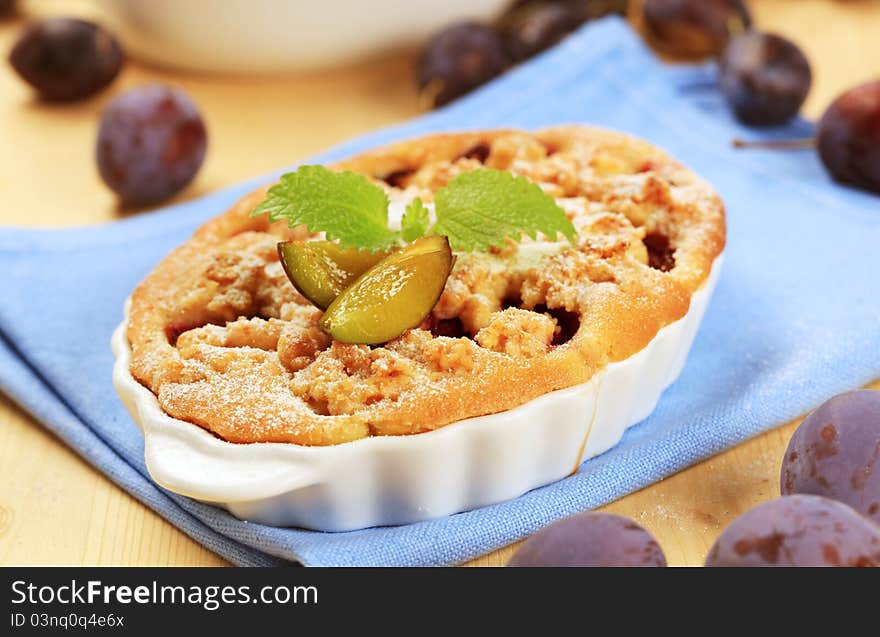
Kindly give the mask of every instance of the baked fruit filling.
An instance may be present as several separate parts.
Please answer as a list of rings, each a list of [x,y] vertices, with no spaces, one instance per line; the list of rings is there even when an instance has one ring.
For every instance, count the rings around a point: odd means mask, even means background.
[[[249,214],[266,197],[266,188],[256,191],[198,230],[191,239],[168,256],[133,292],[127,335],[132,349],[131,373],[156,395],[165,413],[203,427],[230,442],[287,442],[305,445],[333,445],[373,435],[416,434],[467,418],[507,410],[549,392],[585,382],[610,362],[622,360],[640,351],[665,326],[685,316],[693,293],[704,283],[725,242],[724,212],[720,199],[706,182],[645,141],[598,129],[565,125],[537,132],[491,131],[425,137],[372,151],[329,167],[364,174],[387,191],[393,214],[418,197],[430,207],[436,192],[461,173],[486,168],[509,171],[539,185],[563,209],[577,231],[574,241],[539,236],[483,252],[458,251],[439,298],[422,323],[387,342],[364,343],[383,339],[380,327],[402,319],[434,281],[428,274],[404,301],[371,309],[370,339],[345,337],[363,332],[363,324],[340,328],[351,315],[336,313],[332,301],[351,280],[308,277],[292,286],[282,260],[303,258],[304,251],[332,251],[322,236]],[[297,249],[279,250],[279,241],[294,241]]]

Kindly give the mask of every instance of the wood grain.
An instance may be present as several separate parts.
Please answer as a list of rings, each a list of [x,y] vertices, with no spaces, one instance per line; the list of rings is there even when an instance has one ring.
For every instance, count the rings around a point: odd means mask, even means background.
[[[149,81],[171,82],[187,90],[204,110],[211,136],[208,159],[195,184],[177,199],[186,200],[230,183],[284,166],[357,134],[416,115],[418,111],[411,81],[412,54],[403,53],[359,65],[311,74],[249,78],[185,75],[130,63],[110,92],[74,106],[49,106],[36,101],[4,64],[0,70],[0,224],[51,227],[110,221],[123,216],[101,183],[91,159],[98,114],[107,100],[125,88]],[[107,480],[5,398],[0,400],[0,564],[103,564],[220,565],[224,560],[203,548]],[[789,423],[604,508],[636,519],[657,536],[672,565],[699,565],[721,528],[750,506],[777,494],[780,459],[796,423]],[[798,40],[813,64],[816,80],[804,112],[816,117],[833,96],[851,85],[880,76],[880,1],[765,0],[751,2],[758,24]],[[0,22],[0,51],[8,50],[21,21]],[[509,547],[470,563],[474,565],[502,565],[513,549]],[[41,11],[70,6],[70,2],[29,3]]]

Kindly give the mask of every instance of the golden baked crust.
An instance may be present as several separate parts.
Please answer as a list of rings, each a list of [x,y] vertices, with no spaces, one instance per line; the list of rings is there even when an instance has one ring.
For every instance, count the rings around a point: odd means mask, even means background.
[[[248,215],[267,190],[261,188],[197,230],[193,237],[166,257],[133,293],[128,324],[132,375],[156,394],[165,413],[201,426],[228,441],[330,445],[374,435],[412,434],[432,430],[465,418],[507,410],[546,393],[587,381],[608,363],[635,355],[665,326],[686,314],[692,294],[704,283],[725,242],[724,208],[714,189],[670,157],[644,141],[613,132],[581,126],[562,126],[531,133],[503,130],[429,136],[373,150],[330,167],[360,172],[383,184],[398,205],[417,196],[430,203],[434,191],[462,171],[488,166],[529,177],[557,199],[578,229],[576,243],[524,240],[488,254],[462,253],[429,320],[381,348],[332,342],[316,325],[321,312],[296,292],[280,268],[275,245],[280,238],[308,238],[309,233]]]

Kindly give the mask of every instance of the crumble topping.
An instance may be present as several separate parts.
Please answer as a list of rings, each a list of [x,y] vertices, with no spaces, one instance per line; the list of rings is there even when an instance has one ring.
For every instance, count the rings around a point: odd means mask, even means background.
[[[486,167],[512,171],[537,183],[560,204],[579,232],[575,242],[525,239],[485,253],[459,253],[443,293],[426,322],[379,348],[335,342],[317,326],[322,313],[290,285],[277,258],[276,244],[280,239],[313,237],[302,228],[292,229],[247,216],[266,191],[261,189],[209,223],[161,263],[133,294],[128,334],[132,349],[132,374],[156,394],[164,411],[234,442],[282,441],[308,445],[336,444],[368,436],[421,433],[467,417],[507,410],[545,393],[586,381],[606,364],[636,354],[664,326],[682,317],[724,245],[724,209],[712,188],[674,160],[643,141],[597,129],[569,125],[539,132],[495,131],[432,136],[379,149],[330,167],[362,172],[385,187],[392,202],[391,215],[419,196],[431,210],[434,192],[461,172]]]

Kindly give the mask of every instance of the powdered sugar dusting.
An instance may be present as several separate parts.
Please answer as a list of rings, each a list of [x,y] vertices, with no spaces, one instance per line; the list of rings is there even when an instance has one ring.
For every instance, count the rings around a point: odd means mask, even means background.
[[[283,441],[312,445],[334,444],[367,436],[418,433],[471,416],[505,410],[553,390],[584,382],[603,366],[638,352],[663,326],[685,315],[691,294],[701,285],[723,243],[723,211],[717,198],[703,182],[649,145],[618,135],[567,128],[536,135],[508,133],[487,137],[486,166],[514,172],[538,183],[559,202],[579,232],[575,242],[527,239],[484,254],[460,254],[442,295],[427,321],[381,348],[331,342],[316,324],[321,313],[293,290],[279,265],[275,245],[279,235],[304,233],[260,226],[235,210],[213,222],[217,234],[196,236],[188,250],[170,256],[135,294],[130,331],[133,374],[154,391],[168,414],[198,424],[234,442]],[[397,187],[388,187],[390,225],[398,229],[407,204],[418,195],[432,211],[433,193],[463,171],[484,166],[447,139]],[[650,233],[662,233],[673,243],[675,266],[666,272],[649,266],[652,258],[643,240]],[[403,154],[419,145],[402,147]]]

